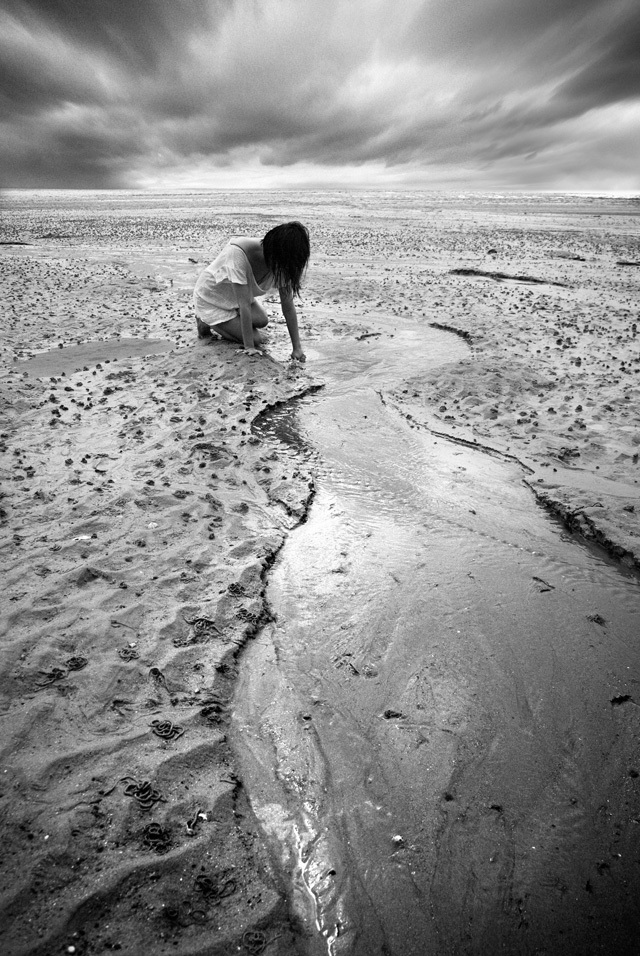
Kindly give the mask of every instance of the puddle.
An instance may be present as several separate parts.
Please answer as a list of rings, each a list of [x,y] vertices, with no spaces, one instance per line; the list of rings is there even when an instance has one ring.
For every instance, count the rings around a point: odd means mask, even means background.
[[[381,394],[427,366],[467,355],[465,343],[443,332],[404,327],[358,342],[336,342],[312,356],[327,388],[258,422],[262,437],[284,454],[314,456],[319,488],[307,521],[291,534],[271,575],[268,598],[275,617],[244,655],[234,712],[234,744],[239,751],[244,783],[283,873],[290,874],[293,905],[309,932],[308,953],[365,956],[526,951],[543,950],[556,951],[569,934],[582,952],[596,952],[600,944],[624,948],[631,917],[637,918],[638,789],[633,776],[640,722],[633,700],[612,708],[615,694],[640,700],[639,583],[599,553],[583,547],[537,506],[517,466],[420,432],[382,403]]]
[[[16,368],[35,377],[51,376],[80,371],[87,367],[94,366],[100,363],[115,361],[119,359],[139,357],[165,352],[174,347],[174,343],[163,339],[119,338],[114,340],[92,341],[73,346],[53,349],[39,353],[32,357],[17,364]]]

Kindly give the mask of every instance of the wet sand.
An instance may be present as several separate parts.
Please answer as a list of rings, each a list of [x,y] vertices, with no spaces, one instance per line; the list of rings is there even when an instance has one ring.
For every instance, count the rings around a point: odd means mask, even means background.
[[[628,567],[639,566],[638,268],[640,249],[634,208],[604,202],[596,206],[438,206],[425,198],[286,195],[216,196],[203,200],[104,194],[62,194],[34,202],[24,194],[4,197],[3,243],[0,263],[5,316],[0,375],[3,410],[3,526],[2,707],[4,718],[2,808],[4,847],[1,891],[3,947],[7,953],[154,953],[301,952],[309,929],[297,921],[286,878],[273,858],[238,772],[237,756],[229,741],[229,712],[242,650],[270,619],[265,592],[274,563],[291,530],[307,517],[315,491],[314,462],[280,455],[250,431],[259,412],[324,384],[314,365],[314,343],[335,342],[347,355],[394,334],[398,318],[464,333],[467,356],[409,378],[382,397],[409,423],[522,461],[534,495],[587,537],[596,539]],[[229,234],[262,234],[265,224],[295,217],[308,223],[315,250],[300,314],[308,365],[291,369],[283,321],[275,321],[267,357],[249,357],[224,342],[196,340],[189,293],[199,270]],[[638,674],[629,674],[630,685],[613,689],[627,714]],[[637,788],[627,793],[627,806],[636,806]]]

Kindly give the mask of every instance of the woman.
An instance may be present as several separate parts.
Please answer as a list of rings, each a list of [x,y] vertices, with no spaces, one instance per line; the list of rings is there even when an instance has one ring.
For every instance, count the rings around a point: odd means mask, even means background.
[[[294,296],[299,294],[301,280],[310,256],[309,231],[299,222],[295,221],[276,226],[267,233],[262,240],[246,237],[232,239],[214,261],[201,273],[194,290],[194,303],[197,319],[198,336],[203,337],[210,335],[212,328],[225,339],[242,344],[246,350],[254,350],[266,341],[260,331],[268,322],[268,315],[256,299],[275,287],[279,289],[281,306],[293,347],[292,358],[304,362],[305,356],[300,343]]]

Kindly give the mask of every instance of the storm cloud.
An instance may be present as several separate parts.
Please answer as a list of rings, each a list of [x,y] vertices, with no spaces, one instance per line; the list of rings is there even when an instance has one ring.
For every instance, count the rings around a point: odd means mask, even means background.
[[[109,187],[151,185],[295,184],[306,181],[539,188],[640,189],[640,5],[634,0],[403,0],[205,0],[5,0],[0,11],[0,187]]]

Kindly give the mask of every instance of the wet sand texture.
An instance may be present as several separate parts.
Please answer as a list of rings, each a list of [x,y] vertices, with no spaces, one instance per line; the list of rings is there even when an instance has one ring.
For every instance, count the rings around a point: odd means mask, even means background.
[[[383,399],[414,423],[523,461],[534,494],[586,536],[601,542],[629,566],[640,564],[638,270],[622,263],[640,260],[637,219],[624,207],[478,208],[435,206],[423,197],[217,195],[204,199],[103,193],[50,196],[34,203],[25,193],[4,197],[0,261],[4,324],[0,361],[3,585],[0,689],[3,717],[1,814],[0,939],[7,954],[96,953],[299,953],[308,944],[307,929],[295,921],[286,879],[271,856],[241,780],[228,736],[229,712],[241,650],[270,618],[265,592],[270,570],[290,530],[305,518],[314,494],[313,464],[280,456],[250,432],[251,421],[265,408],[324,384],[314,372],[314,343],[336,342],[348,353],[375,337],[393,336],[396,320],[450,327],[468,338],[468,357],[412,378]],[[267,358],[247,357],[225,342],[197,340],[189,298],[197,273],[229,234],[259,234],[285,218],[300,218],[310,227],[315,250],[299,318],[309,361],[305,368],[288,369],[286,328],[276,319]],[[140,340],[136,354],[125,354],[130,339]],[[480,952],[471,934],[465,952]]]

